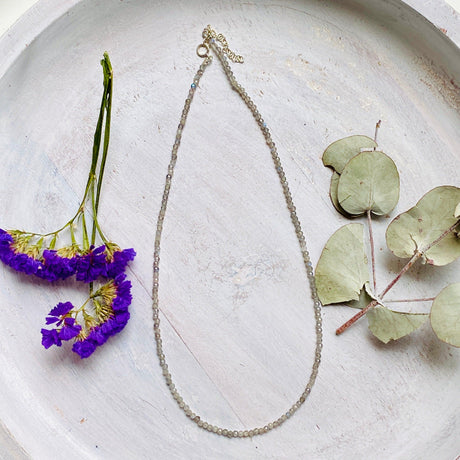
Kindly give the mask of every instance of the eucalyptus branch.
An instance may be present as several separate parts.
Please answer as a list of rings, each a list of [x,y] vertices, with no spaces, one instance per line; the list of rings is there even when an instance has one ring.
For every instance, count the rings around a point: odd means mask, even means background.
[[[455,230],[460,223],[460,218],[454,224],[445,231],[437,238],[422,250],[417,250],[409,261],[379,295],[377,299],[381,300],[386,294],[415,263],[421,256]],[[370,309],[375,307],[379,304],[379,300],[373,300],[369,304],[336,330],[336,336],[341,334],[359,319],[367,313]]]

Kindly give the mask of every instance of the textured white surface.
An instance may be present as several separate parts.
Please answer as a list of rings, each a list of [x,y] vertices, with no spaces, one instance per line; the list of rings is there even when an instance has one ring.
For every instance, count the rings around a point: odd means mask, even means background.
[[[266,2],[131,1],[115,2],[44,0],[0,42],[0,195],[0,227],[45,231],[66,220],[76,207],[86,176],[101,87],[100,56],[108,50],[115,70],[113,135],[101,209],[103,226],[117,243],[135,247],[139,254],[129,273],[134,285],[133,317],[125,331],[84,362],[74,359],[67,350],[42,350],[39,331],[49,307],[61,300],[74,300],[75,293],[61,285],[53,289],[0,267],[0,387],[0,451],[4,458],[227,458],[234,459],[271,458],[359,458],[450,459],[459,454],[459,351],[437,341],[428,326],[407,339],[384,347],[372,338],[363,322],[338,339],[334,328],[350,315],[349,309],[329,308],[324,311],[325,350],[318,381],[306,405],[281,428],[254,440],[227,440],[199,430],[179,410],[168,393],[158,366],[153,342],[150,293],[154,227],[170,150],[186,93],[199,61],[194,52],[203,27],[209,23],[227,35],[231,46],[246,57],[246,64],[235,68],[237,78],[253,98],[273,133],[315,263],[327,238],[344,220],[334,212],[327,196],[330,174],[320,163],[321,152],[332,141],[352,133],[372,134],[375,121],[381,118],[380,146],[395,160],[401,172],[402,196],[397,212],[407,209],[427,190],[441,184],[459,185],[459,51],[448,38],[398,1],[350,2],[289,1],[279,5]],[[313,314],[299,252],[270,156],[257,127],[215,62],[204,76],[186,125],[166,219],[162,251],[160,299],[163,313],[164,347],[178,387],[191,406],[213,423],[241,427],[260,425],[280,415],[299,395],[307,377],[313,353]],[[458,263],[439,270],[420,266],[394,291],[427,294],[458,277]],[[388,218],[376,223],[380,283],[387,281],[400,265],[385,249],[382,237]],[[24,50],[23,34],[37,36]]]

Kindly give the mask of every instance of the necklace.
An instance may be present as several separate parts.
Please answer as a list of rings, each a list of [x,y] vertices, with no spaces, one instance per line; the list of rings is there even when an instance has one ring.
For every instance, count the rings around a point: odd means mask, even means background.
[[[321,358],[322,342],[322,331],[321,304],[317,295],[312,265],[305,240],[288,185],[276,148],[266,124],[262,118],[255,105],[241,85],[236,81],[228,61],[243,63],[243,57],[230,50],[226,39],[222,34],[218,34],[208,25],[203,32],[203,41],[197,48],[197,55],[204,59],[195,76],[185,102],[173,147],[157,222],[154,250],[153,281],[153,289],[152,293],[153,307],[154,333],[159,361],[166,383],[173,397],[186,416],[196,423],[199,427],[222,436],[233,437],[251,437],[263,434],[281,425],[296,412],[305,401],[311,390],[316,379]],[[219,59],[225,73],[232,87],[240,96],[252,113],[264,136],[272,157],[274,165],[279,177],[286,203],[299,243],[310,286],[316,324],[316,344],[314,361],[309,379],[304,390],[298,399],[283,415],[264,426],[246,430],[238,430],[223,428],[209,423],[196,414],[183,399],[172,380],[163,350],[160,326],[158,293],[159,287],[159,276],[160,246],[162,231],[172,179],[177,159],[177,154],[189,110],[197,87],[204,72],[213,59],[210,53],[211,49]]]

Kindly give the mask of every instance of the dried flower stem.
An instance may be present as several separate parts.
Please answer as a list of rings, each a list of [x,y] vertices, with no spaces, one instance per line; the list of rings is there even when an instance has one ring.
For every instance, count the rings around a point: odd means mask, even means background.
[[[97,230],[104,242],[107,242],[99,226],[97,219],[101,190],[104,173],[108,150],[110,134],[111,113],[113,86],[113,70],[107,53],[104,53],[104,58],[101,62],[104,74],[104,91],[101,106],[101,111],[95,135],[95,142],[94,149],[96,149],[96,142],[98,143],[97,146],[96,165],[97,163],[102,131],[102,125],[104,110],[105,108],[105,121],[102,158],[100,164],[96,195],[94,197],[94,186],[92,189],[92,204],[94,216],[91,241],[94,245]],[[94,152],[93,154],[93,162],[94,160]]]

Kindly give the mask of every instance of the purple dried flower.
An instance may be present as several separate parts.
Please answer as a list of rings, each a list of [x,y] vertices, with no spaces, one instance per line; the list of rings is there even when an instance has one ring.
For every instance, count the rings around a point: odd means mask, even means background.
[[[28,275],[36,274],[39,269],[41,262],[26,254],[22,253],[16,253],[10,258],[9,265],[18,272],[22,272]]]
[[[42,270],[37,271],[36,275],[51,282],[59,279],[63,280],[75,274],[77,269],[78,255],[70,258],[66,257],[61,257],[57,250],[47,250],[49,249],[43,251],[43,259]]]
[[[71,311],[74,307],[72,303],[70,302],[66,302],[64,303],[60,302],[53,308],[51,310],[49,314],[50,316],[59,317],[65,315]]]
[[[111,260],[107,263],[106,272],[106,276],[110,278],[115,278],[124,272],[128,263],[135,259],[136,253],[132,247],[128,249],[120,250],[113,252]]]
[[[41,262],[30,255],[18,251],[15,247],[15,238],[8,232],[0,228],[0,260],[7,265],[8,265],[16,271],[24,273],[28,275],[32,274],[36,274],[38,270],[41,270]]]
[[[61,346],[62,341],[66,341],[76,337],[81,331],[82,327],[75,323],[75,318],[67,316],[71,311],[74,308],[71,302],[58,303],[50,312],[48,317],[46,319],[46,324],[55,324],[56,328],[51,330],[43,329],[41,330],[42,336],[42,344],[46,349],[53,345]]]
[[[106,272],[106,263],[105,244],[97,248],[90,248],[90,251],[86,254],[79,257],[76,266],[77,267],[76,278],[78,281],[82,281],[86,283],[92,282],[101,276],[104,276]]]
[[[62,340],[69,340],[76,337],[80,332],[82,328],[79,324],[75,325],[75,319],[73,318],[66,318],[64,321],[64,325],[59,332],[59,338]]]
[[[4,261],[4,258],[7,258],[11,252],[11,243],[13,243],[13,238],[9,233],[2,229],[0,229],[0,260]]]
[[[57,330],[54,329],[50,330],[45,329],[41,329],[42,337],[42,345],[47,349],[51,347],[53,345],[61,346],[62,343],[60,338],[59,338]]]
[[[98,346],[102,345],[106,342],[108,338],[120,332],[126,325],[130,317],[128,309],[132,299],[131,290],[131,282],[125,279],[127,275],[121,274],[100,288],[100,293],[102,298],[110,299],[109,303],[105,303],[98,316],[99,323],[91,328],[87,336],[81,340],[77,340],[73,346],[72,350],[79,355],[82,359],[90,356]]]
[[[82,359],[85,358],[89,357],[95,350],[97,345],[96,343],[90,340],[87,339],[82,341],[78,341],[73,344],[72,350],[79,355]]]

